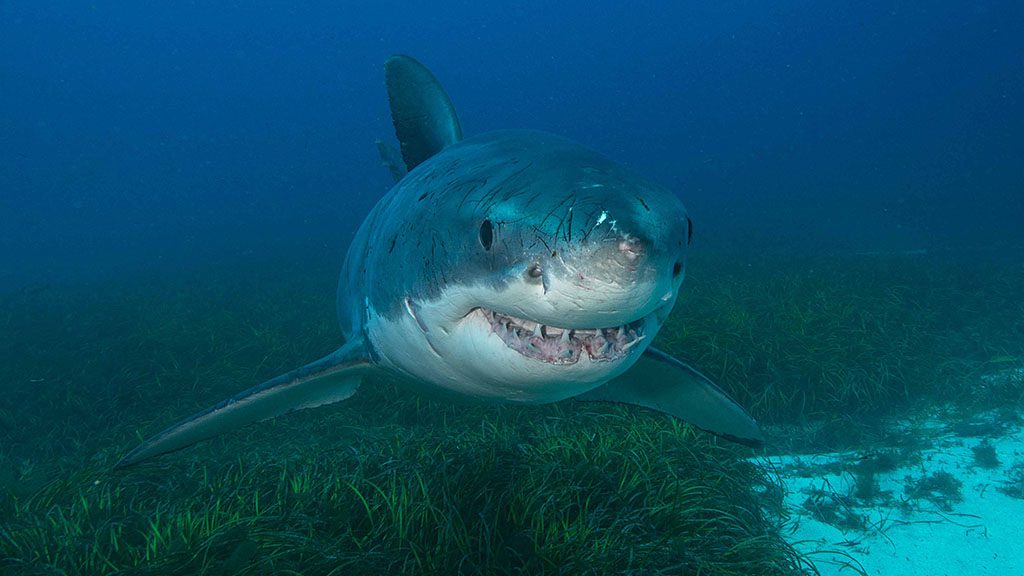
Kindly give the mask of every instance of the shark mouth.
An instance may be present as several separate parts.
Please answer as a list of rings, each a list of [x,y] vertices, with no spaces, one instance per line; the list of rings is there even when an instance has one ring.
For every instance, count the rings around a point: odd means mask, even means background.
[[[591,361],[613,361],[626,356],[631,349],[645,338],[644,329],[645,317],[617,327],[587,329],[554,327],[476,307],[470,314],[478,314],[489,323],[492,331],[511,349],[528,358],[552,364],[576,364],[585,352]]]

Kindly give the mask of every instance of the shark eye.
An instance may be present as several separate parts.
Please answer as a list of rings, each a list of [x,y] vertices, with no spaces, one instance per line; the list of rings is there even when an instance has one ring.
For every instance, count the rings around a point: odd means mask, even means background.
[[[488,219],[484,219],[480,227],[479,234],[480,245],[486,250],[490,251],[493,241],[493,227],[491,221]]]

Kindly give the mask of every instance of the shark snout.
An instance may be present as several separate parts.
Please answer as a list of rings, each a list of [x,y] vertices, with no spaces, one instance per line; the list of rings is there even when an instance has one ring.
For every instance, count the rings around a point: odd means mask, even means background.
[[[630,282],[640,277],[649,276],[656,272],[654,268],[658,259],[651,241],[638,235],[630,234],[623,234],[603,239],[588,257],[594,261],[596,270],[607,276],[609,281],[624,282]]]
[[[652,241],[639,234],[608,234],[598,241],[580,242],[570,250],[559,251],[548,258],[543,258],[525,270],[524,279],[529,283],[543,284],[543,298],[558,308],[560,314],[572,316],[613,316],[619,319],[633,320],[642,309],[645,315],[653,305],[661,305],[670,300],[674,287],[671,276],[675,259],[656,248]],[[597,321],[580,319],[576,324],[589,325]]]

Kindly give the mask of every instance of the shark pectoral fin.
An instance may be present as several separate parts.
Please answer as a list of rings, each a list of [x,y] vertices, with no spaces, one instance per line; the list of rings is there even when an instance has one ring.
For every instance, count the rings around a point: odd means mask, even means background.
[[[373,366],[366,356],[362,338],[352,340],[330,355],[244,391],[207,409],[178,422],[140,445],[126,455],[117,463],[117,467],[130,466],[151,457],[181,449],[251,423],[281,415],[291,411],[315,407],[345,400],[354,394],[364,376]]]
[[[453,104],[442,86],[429,70],[413,58],[401,54],[389,58],[385,63],[385,76],[393,124],[406,167],[409,171],[447,146],[463,139],[461,127]]]
[[[576,398],[585,401],[607,401],[638,405],[663,412],[686,421],[697,427],[741,444],[757,447],[764,443],[764,437],[752,417],[723,391],[706,377],[688,365],[665,353],[653,348],[648,348],[640,359],[627,372],[603,385]]]

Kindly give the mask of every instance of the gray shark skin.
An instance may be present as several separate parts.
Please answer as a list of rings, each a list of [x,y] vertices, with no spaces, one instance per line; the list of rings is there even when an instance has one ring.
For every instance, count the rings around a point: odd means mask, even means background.
[[[378,150],[397,182],[366,217],[349,248],[339,279],[337,310],[345,344],[331,355],[247,390],[169,427],[128,453],[117,466],[128,466],[269,417],[344,400],[354,394],[365,377],[384,372],[398,377],[417,393],[475,402],[546,403],[569,399],[627,403],[667,413],[715,434],[754,447],[765,440],[753,419],[708,379],[688,365],[649,345],[673,307],[680,288],[693,229],[685,208],[673,193],[573,141],[542,132],[518,130],[492,132],[464,139],[452,101],[428,69],[408,56],[394,56],[384,65],[390,106],[401,153],[378,141]]]

